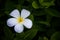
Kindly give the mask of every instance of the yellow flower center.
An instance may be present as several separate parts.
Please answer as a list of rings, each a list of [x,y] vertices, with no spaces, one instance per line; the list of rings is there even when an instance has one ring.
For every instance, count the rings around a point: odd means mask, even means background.
[[[21,23],[25,20],[21,17],[20,17],[17,19],[18,23]]]

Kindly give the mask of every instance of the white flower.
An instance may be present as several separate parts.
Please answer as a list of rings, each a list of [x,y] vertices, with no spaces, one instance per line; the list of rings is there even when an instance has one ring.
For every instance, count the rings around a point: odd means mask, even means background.
[[[14,25],[14,30],[18,33],[19,33],[23,32],[24,28],[24,26],[29,29],[32,27],[32,21],[31,20],[27,18],[30,14],[31,13],[27,10],[23,9],[22,8],[21,15],[17,9],[13,10],[10,14],[10,16],[14,17],[7,20],[7,24],[9,27],[13,27]]]

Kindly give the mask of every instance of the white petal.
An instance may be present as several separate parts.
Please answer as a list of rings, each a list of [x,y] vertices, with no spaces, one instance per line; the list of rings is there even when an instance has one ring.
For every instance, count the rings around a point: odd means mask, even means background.
[[[17,9],[13,10],[10,14],[10,16],[15,17],[15,18],[20,17],[20,14],[18,10]]]
[[[25,18],[29,16],[30,14],[30,12],[28,10],[22,9],[21,13],[21,17]]]
[[[17,22],[16,18],[11,18],[7,20],[7,25],[10,27],[12,27],[17,24]]]
[[[15,32],[19,33],[23,32],[24,29],[23,25],[19,24],[17,24],[14,28]]]
[[[32,21],[29,19],[25,19],[24,24],[25,27],[29,29],[32,27]]]

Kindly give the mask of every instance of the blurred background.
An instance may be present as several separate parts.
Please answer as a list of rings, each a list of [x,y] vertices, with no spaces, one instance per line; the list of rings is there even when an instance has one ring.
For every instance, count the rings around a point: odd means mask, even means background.
[[[60,0],[0,0],[0,40],[60,40]],[[30,11],[31,13],[31,15],[27,18],[30,18],[32,20],[33,24],[32,29],[26,29],[25,27],[24,32],[20,33],[16,33],[14,30],[14,28],[11,28],[7,26],[6,22],[8,18],[11,18],[11,16],[9,15],[12,10],[15,10],[13,9],[17,9],[21,12],[22,9],[26,9]]]

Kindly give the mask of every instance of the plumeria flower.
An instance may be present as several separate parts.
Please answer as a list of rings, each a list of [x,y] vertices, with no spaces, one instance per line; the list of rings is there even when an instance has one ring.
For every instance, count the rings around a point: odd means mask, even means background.
[[[10,14],[10,16],[14,17],[7,20],[7,24],[9,27],[13,27],[14,25],[14,28],[15,32],[19,33],[23,32],[24,28],[24,26],[29,29],[32,27],[32,21],[31,20],[27,18],[30,14],[31,13],[27,10],[23,9],[22,8],[21,15],[17,9],[13,10]]]

